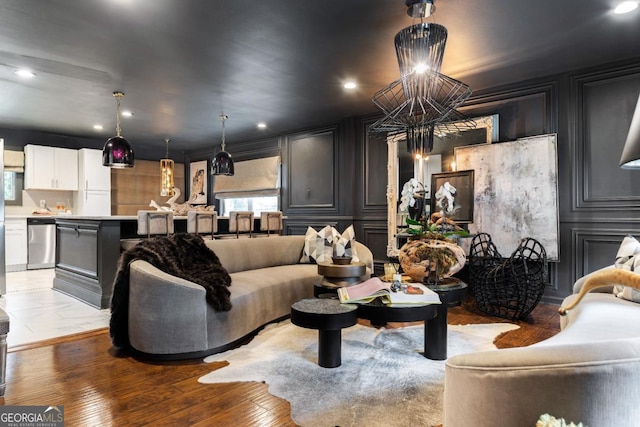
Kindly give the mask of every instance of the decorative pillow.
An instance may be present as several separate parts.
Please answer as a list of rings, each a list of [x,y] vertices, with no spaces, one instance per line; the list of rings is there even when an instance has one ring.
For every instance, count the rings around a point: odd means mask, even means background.
[[[341,235],[334,227],[333,230],[333,244],[335,248],[335,255],[340,256],[352,257],[352,262],[358,262],[359,260],[356,250],[355,241],[355,232],[352,224],[345,229]]]
[[[302,256],[300,260],[301,263],[314,263],[326,261],[331,263],[333,235],[335,230],[330,226],[326,226],[319,231],[317,231],[311,227],[308,227],[305,237],[305,242]]]
[[[615,267],[635,272],[640,274],[640,242],[630,235],[624,238],[616,256]],[[640,291],[632,288],[618,285],[619,286],[614,286],[613,292],[617,297],[631,301],[640,303]]]

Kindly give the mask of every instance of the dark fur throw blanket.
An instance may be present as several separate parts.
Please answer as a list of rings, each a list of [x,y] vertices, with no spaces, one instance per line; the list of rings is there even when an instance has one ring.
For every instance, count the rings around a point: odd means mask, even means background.
[[[177,233],[169,236],[162,236],[145,239],[133,247],[121,254],[114,283],[111,305],[110,332],[111,339],[114,346],[123,349],[130,349],[128,330],[129,284],[130,263],[135,260],[144,260],[166,273],[185,279],[202,286],[206,291],[206,301],[217,311],[229,311],[231,307],[229,286],[231,285],[231,277],[221,264],[217,255],[207,247],[201,236],[183,233]]]

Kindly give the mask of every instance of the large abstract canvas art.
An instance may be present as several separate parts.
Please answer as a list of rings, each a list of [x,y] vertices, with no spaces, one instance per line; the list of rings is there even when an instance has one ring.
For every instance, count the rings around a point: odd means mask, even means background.
[[[463,170],[471,169],[475,170],[473,223],[469,225],[469,231],[473,234],[481,232],[489,233],[503,256],[508,257],[516,248],[522,238],[531,237],[541,242],[545,249],[549,260],[557,261],[559,257],[558,169],[557,154],[557,134],[550,134],[525,138],[509,142],[455,148],[455,159],[458,169]]]

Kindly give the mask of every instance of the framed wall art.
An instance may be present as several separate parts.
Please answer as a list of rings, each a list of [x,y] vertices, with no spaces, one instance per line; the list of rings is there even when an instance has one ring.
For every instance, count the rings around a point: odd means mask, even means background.
[[[190,180],[189,185],[190,192],[188,200],[189,204],[207,204],[207,191],[208,187],[207,172],[207,160],[195,162],[190,162],[189,173]]]
[[[556,262],[559,258],[558,168],[557,153],[557,134],[547,134],[494,144],[459,147],[455,149],[456,164],[462,168],[475,169],[475,208],[473,224],[468,227],[472,234],[483,232],[490,234],[500,253],[504,256],[509,256],[516,248],[522,238],[531,237],[541,242],[547,253],[548,260]]]
[[[439,206],[436,206],[437,201],[435,195],[441,186],[448,182],[457,189],[454,195],[454,206],[456,209],[451,217],[455,222],[462,223],[469,223],[473,222],[474,206],[474,170],[464,170],[453,172],[435,173],[431,175],[431,213],[437,212],[441,210]]]

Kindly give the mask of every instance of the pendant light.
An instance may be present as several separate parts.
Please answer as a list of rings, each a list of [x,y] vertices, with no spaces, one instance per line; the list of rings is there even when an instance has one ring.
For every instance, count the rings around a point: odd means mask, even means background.
[[[134,167],[134,152],[128,141],[121,136],[120,121],[120,99],[125,96],[123,92],[114,92],[113,95],[116,99],[117,108],[116,113],[116,136],[108,139],[104,146],[102,155],[103,159],[103,166],[115,168],[129,168]]]
[[[225,143],[225,122],[229,117],[223,114],[219,116],[222,123],[222,138],[221,151],[216,154],[213,160],[211,174],[214,175],[219,175],[234,176],[234,164],[231,155],[225,151],[226,144]]]
[[[168,145],[171,140],[165,138],[164,141],[166,145],[166,153],[165,158],[160,160],[161,174],[161,190],[160,195],[164,197],[167,196],[174,196],[174,161],[169,158],[169,150]]]

